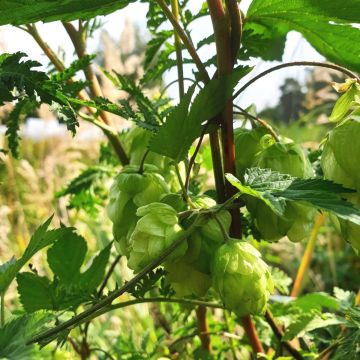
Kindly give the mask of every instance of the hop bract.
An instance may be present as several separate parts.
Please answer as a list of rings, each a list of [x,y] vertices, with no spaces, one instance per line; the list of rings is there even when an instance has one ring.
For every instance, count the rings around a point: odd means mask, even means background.
[[[288,174],[295,177],[302,178],[307,178],[313,175],[312,167],[303,150],[300,146],[291,142],[287,143],[282,143],[278,142],[273,144],[262,151],[257,162],[257,166],[264,168],[268,168],[283,174]]]
[[[261,258],[261,254],[249,243],[240,241],[236,239],[232,239],[220,247],[215,254],[212,263],[212,270],[213,286],[228,309],[234,311],[239,317],[250,314],[258,314],[264,311],[269,295],[273,292],[274,288],[273,283],[269,269],[267,265]]]
[[[321,159],[321,167],[324,173],[325,178],[332,180],[347,187],[360,191],[360,173],[359,169],[360,149],[360,122],[354,119],[348,119],[337,126],[330,132],[324,145],[323,153]]]
[[[263,239],[267,241],[277,241],[286,235],[292,241],[297,242],[302,240],[307,237],[311,229],[314,210],[303,205],[288,202],[283,217],[277,215],[263,202],[254,198],[247,198],[246,201],[247,206],[254,220],[254,225]],[[259,153],[253,166],[258,166],[262,168],[269,168],[274,171],[300,178],[307,178],[313,176],[313,171],[310,163],[301,147],[292,142],[284,143],[277,142],[266,147]]]
[[[260,127],[251,130],[240,128],[234,130],[235,149],[236,157],[236,167],[237,175],[240,179],[243,177],[246,169],[253,167],[255,162],[258,156],[262,149],[261,142],[261,138],[268,133],[264,127]]]
[[[217,220],[210,218],[204,221],[204,224],[200,226],[191,234],[187,240],[188,248],[184,256],[176,261],[167,261],[165,265],[167,272],[166,278],[168,283],[170,283],[177,296],[204,296],[211,285],[211,274],[210,267],[212,258],[217,249],[221,246],[224,241],[224,235],[219,226],[218,221],[221,223],[225,231],[229,232],[231,221],[231,214],[227,211],[222,211],[217,214]],[[202,209],[211,208],[217,204],[214,200],[205,196],[201,196],[193,199],[193,205]]]
[[[336,126],[328,135],[327,139],[324,145],[323,153],[321,159],[321,167],[324,173],[324,177],[335,182],[347,187],[357,190],[357,193],[348,197],[348,200],[352,202],[355,206],[360,207],[360,173],[359,169],[360,147],[360,122],[351,118]],[[344,239],[351,244],[356,251],[360,252],[360,226],[349,221],[339,219],[341,233]]]
[[[152,203],[142,207],[137,210],[136,215],[141,217],[137,222],[129,241],[129,253],[128,266],[136,272],[138,272],[151,262],[159,257],[165,249],[169,247],[176,238],[176,235],[183,230],[178,223],[177,212],[169,205],[161,203]],[[187,249],[187,244],[185,240],[166,258],[169,260],[174,260],[184,255]]]
[[[140,207],[160,200],[163,196],[169,192],[168,188],[162,176],[157,173],[157,168],[151,165],[145,165],[144,173],[140,174],[138,166],[129,165],[124,167],[122,171],[117,175],[110,189],[109,203],[107,207],[107,212],[110,219],[113,223],[113,234],[118,246],[119,253],[128,257],[128,241],[137,221],[136,211]]]

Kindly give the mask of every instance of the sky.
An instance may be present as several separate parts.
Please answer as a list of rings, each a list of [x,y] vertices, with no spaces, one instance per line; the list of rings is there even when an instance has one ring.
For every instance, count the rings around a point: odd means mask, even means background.
[[[306,75],[305,68],[294,67],[275,72],[256,82],[243,93],[238,99],[238,104],[245,107],[255,103],[258,110],[270,105],[275,105],[280,95],[279,88],[286,77],[293,77],[303,82]],[[31,37],[20,29],[10,26],[2,26],[0,30],[0,44],[4,43],[8,52],[24,51],[31,58],[45,65],[48,61]],[[125,18],[132,20],[146,36],[146,4],[135,3],[104,18],[104,27],[113,37],[118,38],[124,23]],[[314,50],[301,35],[292,31],[288,36],[283,61],[297,61],[301,60],[316,61],[322,61],[323,57]],[[55,51],[62,49],[69,54],[74,53],[70,40],[59,22],[43,24],[39,22],[38,27],[39,32]],[[195,42],[207,36],[212,31],[210,19],[202,19],[195,21],[192,35]],[[244,81],[277,63],[273,62],[254,61],[255,69]],[[99,33],[98,31],[88,45],[89,52],[96,51],[99,43]],[[199,53],[202,59],[208,59],[214,51],[213,47],[207,46]],[[176,78],[176,68],[165,74],[165,82],[169,82]],[[170,96],[177,98],[177,88],[175,84],[169,90]],[[251,0],[243,0],[240,6],[245,13]],[[190,4],[195,12],[201,3],[197,0],[192,0]],[[191,69],[185,69],[185,74],[191,75]]]

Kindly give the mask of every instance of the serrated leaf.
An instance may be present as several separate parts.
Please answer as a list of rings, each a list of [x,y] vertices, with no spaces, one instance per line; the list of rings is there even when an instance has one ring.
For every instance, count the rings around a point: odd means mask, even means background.
[[[2,0],[0,3],[0,25],[13,24],[19,25],[23,24],[34,23],[40,21],[48,22],[52,21],[63,20],[69,21],[79,19],[88,19],[96,16],[109,14],[117,10],[125,7],[136,0],[92,0],[88,1],[74,0],[71,1],[65,0],[50,1],[46,0],[28,0],[24,1]]]
[[[315,309],[320,310],[324,308],[335,311],[339,309],[339,302],[337,299],[326,293],[320,292],[314,292],[300,297],[293,301],[292,305],[299,307],[305,312]]]
[[[90,289],[96,289],[102,282],[104,278],[105,274],[106,267],[108,263],[110,255],[111,245],[110,244],[102,250],[100,252],[94,259],[89,269],[84,272],[81,276],[81,282],[88,285],[86,286]]]
[[[242,40],[242,44],[238,56],[239,60],[248,60],[253,57],[258,57],[268,61],[281,61],[284,53],[286,40],[286,32],[282,27],[276,26],[265,26],[262,24],[246,21],[243,31]]]
[[[285,210],[285,206],[284,202],[279,201],[275,198],[269,193],[262,192],[255,189],[250,186],[244,185],[234,175],[230,174],[226,174],[225,177],[232,185],[238,189],[241,195],[248,195],[256,198],[262,201],[269,207],[277,214],[281,217],[283,215]],[[264,184],[273,184],[268,182]]]
[[[297,317],[297,319],[288,326],[283,337],[283,341],[290,341],[296,337],[301,337],[307,332],[312,331],[316,329],[328,327],[328,326],[341,325],[345,323],[344,319],[340,318],[333,314],[329,313],[324,313],[322,314],[312,309],[311,311],[303,313]]]
[[[22,60],[26,55],[25,53],[19,52],[14,54],[7,54],[7,53],[0,55],[0,105],[3,105],[7,101],[11,101],[15,100],[25,92],[30,99],[35,100],[37,96],[41,97],[43,101],[50,102],[51,98],[42,88],[42,84],[49,79],[45,72],[35,70],[33,69],[42,65],[36,61],[28,60]],[[19,95],[14,95],[13,91],[15,88]]]
[[[92,61],[96,56],[97,55],[86,55],[76,60],[71,63],[69,67],[68,67],[64,70],[60,72],[58,72],[51,76],[50,80],[61,83],[64,82],[71,80],[76,74],[78,72],[85,69],[90,65]]]
[[[168,39],[172,36],[173,32],[174,31],[164,30],[154,34],[154,36],[148,43],[146,48],[144,64],[144,68],[147,69],[152,63],[158,52],[163,45],[166,41]]]
[[[359,54],[360,52],[360,30],[352,25],[360,23],[360,8],[358,0],[348,0],[340,5],[337,0],[318,1],[308,0],[294,0],[290,1],[276,0],[253,0],[248,10],[247,16],[244,28],[244,33],[253,23],[261,25],[270,29],[267,34],[270,38],[275,40],[278,34],[271,35],[272,29],[277,29],[284,35],[292,30],[300,32],[311,44],[317,51],[331,61],[342,65],[356,71],[360,70]]]
[[[28,312],[32,312],[43,309],[50,310],[75,310],[81,304],[93,300],[93,296],[96,289],[102,281],[105,275],[105,271],[109,260],[111,244],[105,247],[93,260],[91,264],[83,274],[80,270],[83,264],[87,250],[87,246],[85,240],[79,235],[72,233],[71,235],[60,239],[48,250],[48,264],[54,275],[53,282],[46,277],[42,277],[31,273],[20,273],[17,277],[20,300],[24,308]]]
[[[88,168],[83,171],[68,184],[68,185],[58,192],[56,194],[57,197],[60,197],[71,194],[77,194],[82,191],[87,190],[97,181],[101,179],[106,175],[110,174],[114,171],[110,168],[102,166],[93,166]]]
[[[24,117],[36,107],[33,102],[26,99],[21,99],[16,103],[14,107],[10,113],[8,118],[6,124],[7,129],[5,135],[8,140],[8,145],[10,150],[13,157],[17,158],[19,154],[18,152],[19,140],[21,139],[19,134],[20,128],[20,124]]]
[[[85,257],[87,250],[87,244],[83,237],[73,233],[71,237],[63,238],[56,242],[47,252],[47,260],[50,267],[55,276],[56,276],[65,284],[69,284],[77,281],[80,274],[80,269]]]
[[[274,287],[281,293],[279,294],[287,295],[290,293],[289,286],[292,284],[292,280],[285,272],[280,269],[276,267],[272,267],[271,269],[271,273],[274,284]]]
[[[150,150],[169,157],[178,162],[185,157],[195,139],[200,136],[203,127],[203,123],[218,114],[223,108],[226,102],[232,95],[233,90],[238,81],[252,69],[248,67],[240,67],[230,75],[211,80],[196,96],[188,113],[187,110],[195,87],[192,86],[179,104],[169,116],[165,124],[161,127],[159,131],[151,140],[149,146]]]
[[[149,145],[150,150],[169,157],[175,159],[173,158],[179,157],[179,148],[181,148],[181,143],[178,143],[179,138],[173,136],[176,131],[180,128],[181,124],[187,116],[190,102],[195,89],[195,84],[189,88],[189,89],[178,105],[177,105],[169,115],[165,124],[160,129],[158,133],[153,136],[150,140]],[[183,136],[187,136],[182,133],[181,134]]]
[[[19,294],[21,303],[26,311],[26,312],[31,313],[37,311],[41,309],[48,310],[52,310],[54,306],[53,305],[53,299],[51,287],[51,284],[48,278],[39,276],[33,273],[26,272],[18,274],[16,278],[18,286],[17,290]]]
[[[285,207],[285,201],[298,201],[320,210],[327,211],[343,219],[348,220],[360,225],[360,211],[349,202],[342,198],[341,194],[354,192],[354,190],[345,188],[341,185],[320,178],[310,179],[298,179],[285,174],[274,172],[269,169],[252,168],[247,170],[245,177],[245,182],[243,183],[231,174],[226,174],[226,177],[231,184],[240,190],[240,194],[246,194],[257,198],[263,201],[275,212],[281,216]]]
[[[8,360],[41,360],[52,359],[53,357],[50,350],[44,349],[40,351],[37,345],[26,345],[26,342],[34,335],[46,326],[46,324],[53,320],[53,316],[43,312],[41,313],[26,315],[9,321],[4,327],[0,328],[0,358]]]
[[[22,257],[17,260],[13,257],[11,260],[4,264],[0,268],[0,293],[5,292],[18,273],[25,264],[39,251],[45,247],[53,243],[57,240],[63,237],[67,236],[73,232],[73,228],[67,228],[65,227],[53,230],[47,230],[53,217],[50,217],[47,221],[36,230],[31,239]]]

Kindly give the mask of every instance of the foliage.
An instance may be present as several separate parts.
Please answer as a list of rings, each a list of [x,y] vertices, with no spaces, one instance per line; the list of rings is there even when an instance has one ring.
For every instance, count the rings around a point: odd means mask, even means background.
[[[18,183],[28,176],[27,196],[34,188],[32,174],[42,171],[50,178],[35,194],[41,194],[54,178],[62,178],[51,190],[49,208],[55,208],[61,227],[49,231],[52,216],[34,231],[27,246],[16,250],[23,254],[0,265],[0,357],[12,359],[51,358],[62,356],[61,347],[71,346],[70,356],[129,359],[156,358],[251,358],[255,352],[268,359],[291,355],[298,359],[317,358],[330,354],[335,358],[357,358],[360,325],[358,284],[348,276],[358,268],[358,260],[340,238],[350,242],[356,252],[360,224],[358,167],[359,79],[348,68],[359,72],[359,10],[355,0],[340,5],[336,2],[253,0],[246,15],[239,12],[237,1],[204,0],[194,12],[189,0],[138,1],[148,5],[147,26],[151,36],[143,59],[144,75],[141,79],[113,70],[101,69],[100,77],[93,68],[94,56],[86,54],[86,41],[100,25],[96,16],[111,13],[136,1],[93,1],[87,3],[60,1],[55,4],[44,1],[11,3],[7,0],[0,5],[0,24],[13,23],[32,35],[58,70],[39,70],[40,64],[20,53],[0,55],[0,104],[12,107],[5,121],[7,147],[15,158],[23,154],[19,146],[21,126],[28,116],[45,103],[74,136],[78,130],[80,118],[103,131],[109,145],[100,145],[100,156],[90,144],[91,160],[81,155],[79,167],[72,171],[75,157],[63,161],[62,169],[14,160],[2,149],[0,173],[7,172],[4,198],[14,204],[13,234],[1,232],[21,243],[16,236],[17,225],[32,212],[33,222],[38,223],[37,215],[42,209],[28,210]],[[328,118],[328,127],[335,123],[325,140],[319,137],[309,154],[298,144],[258,117],[254,106],[244,110],[240,107],[239,128],[234,130],[234,89],[254,70],[247,62],[255,57],[267,60],[282,60],[287,33],[293,30],[300,32],[320,54],[337,64],[334,68],[353,78],[333,87],[341,94]],[[66,68],[35,30],[23,25],[39,21],[62,20],[79,58]],[[156,89],[164,73],[177,66],[180,101],[176,104]],[[194,45],[192,34],[200,18],[212,19],[214,31]],[[116,100],[106,98],[100,90],[106,79],[122,94]],[[207,45],[215,45],[216,51],[203,63],[196,53]],[[132,121],[131,129],[120,133],[112,119]],[[183,75],[184,66],[191,66],[193,84],[185,89]],[[329,221],[322,226],[312,222],[319,211]],[[304,244],[292,244],[282,237],[292,241],[309,240],[304,255],[300,257]],[[22,171],[22,180],[17,180],[14,166]],[[45,142],[44,159],[53,146]],[[85,79],[77,80],[78,71],[84,71]],[[11,285],[15,277],[17,282],[16,296]],[[218,67],[215,75],[210,77],[212,66]],[[301,284],[305,295],[297,295]],[[242,89],[258,79],[253,77]],[[64,22],[78,19],[77,24]],[[21,271],[30,262],[28,270]]]

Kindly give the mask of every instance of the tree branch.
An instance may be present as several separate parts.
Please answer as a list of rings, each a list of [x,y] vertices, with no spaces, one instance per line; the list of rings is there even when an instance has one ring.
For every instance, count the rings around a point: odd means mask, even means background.
[[[277,338],[281,343],[294,358],[298,360],[303,360],[303,357],[299,351],[292,346],[290,342],[284,341],[282,339],[284,335],[283,331],[277,326],[274,318],[270,310],[266,310],[265,317],[266,320],[270,326],[274,333]]]

